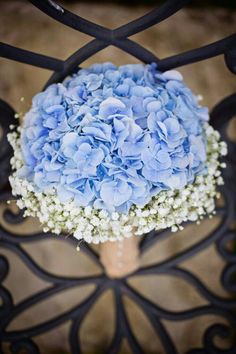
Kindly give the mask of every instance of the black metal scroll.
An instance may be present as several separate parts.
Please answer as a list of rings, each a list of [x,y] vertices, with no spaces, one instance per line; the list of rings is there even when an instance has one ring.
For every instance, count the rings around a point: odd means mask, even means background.
[[[0,225],[0,248],[9,250],[22,260],[25,264],[37,277],[50,283],[49,287],[34,294],[15,304],[9,291],[3,284],[9,272],[9,264],[7,258],[0,253],[0,338],[0,353],[4,354],[4,345],[9,343],[11,352],[15,354],[20,353],[39,354],[40,350],[34,341],[34,337],[47,332],[69,321],[71,323],[68,335],[71,354],[78,354],[82,352],[79,334],[83,322],[92,306],[107,289],[111,289],[115,295],[116,321],[114,337],[108,348],[104,348],[104,352],[111,354],[118,354],[123,339],[126,338],[133,353],[140,354],[145,352],[135,335],[129,322],[122,295],[128,296],[142,309],[160,340],[166,354],[178,354],[177,347],[163,322],[165,320],[177,322],[195,318],[199,316],[213,314],[226,320],[227,325],[215,323],[205,331],[202,341],[202,348],[191,349],[187,354],[236,354],[236,342],[232,335],[236,326],[236,255],[228,246],[236,237],[236,232],[232,225],[235,225],[236,185],[236,143],[229,140],[226,130],[230,121],[236,114],[236,93],[226,98],[215,107],[211,115],[211,124],[219,130],[228,143],[229,153],[226,159],[227,168],[224,172],[225,184],[221,191],[225,201],[224,207],[217,207],[217,213],[221,218],[220,224],[208,235],[196,244],[161,262],[138,269],[135,273],[118,280],[108,278],[104,272],[97,253],[86,244],[81,245],[82,251],[103,270],[101,275],[84,277],[68,277],[55,275],[40,267],[22,246],[23,244],[45,239],[45,234],[39,233],[26,236],[19,235]],[[0,56],[54,71],[46,86],[54,82],[58,82],[77,69],[84,60],[111,44],[129,53],[144,62],[156,62],[161,71],[189,64],[219,55],[223,55],[228,68],[232,73],[236,74],[236,34],[202,47],[167,58],[161,59],[128,37],[159,23],[175,13],[188,3],[188,0],[167,0],[163,5],[140,18],[118,28],[111,30],[84,19],[68,11],[52,0],[31,0],[30,2],[51,17],[65,25],[89,35],[94,38],[65,61],[39,54],[34,53],[2,43],[0,45]],[[165,274],[180,278],[193,287],[208,304],[184,311],[176,311],[167,310],[149,300],[129,285],[128,280],[134,276],[154,275]],[[95,290],[82,302],[62,314],[42,323],[23,330],[8,330],[8,326],[21,313],[67,289],[84,286],[89,284],[95,285]],[[182,267],[183,262],[204,250],[214,244],[219,254],[225,262],[225,267],[221,275],[221,282],[224,288],[231,296],[224,298],[211,291],[199,277]],[[14,122],[14,112],[11,107],[0,100],[0,122],[2,130],[0,145],[0,202],[12,199],[7,177],[10,173],[10,159],[12,152],[6,138],[8,126]],[[144,237],[140,243],[140,252],[144,253],[153,245],[170,236],[169,229],[161,232],[152,232]],[[19,224],[23,222],[22,213],[16,215],[6,208],[4,218],[8,223]],[[223,350],[215,344],[215,337],[229,338],[232,336],[231,348]],[[78,241],[72,237],[66,238],[61,235],[56,238],[62,242],[70,242],[74,248]],[[55,235],[47,234],[48,238]]]

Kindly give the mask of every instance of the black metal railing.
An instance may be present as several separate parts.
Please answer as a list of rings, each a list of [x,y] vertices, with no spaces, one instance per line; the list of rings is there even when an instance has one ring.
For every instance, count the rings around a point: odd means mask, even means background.
[[[167,354],[180,354],[171,336],[162,320],[175,321],[182,321],[204,315],[214,314],[226,321],[228,325],[215,323],[205,331],[202,342],[202,348],[191,349],[187,354],[236,354],[236,344],[232,335],[236,327],[236,284],[235,280],[236,268],[236,255],[227,245],[236,238],[235,224],[236,218],[236,143],[228,139],[227,130],[228,124],[236,114],[236,93],[221,101],[211,112],[211,124],[221,132],[224,140],[228,143],[229,153],[226,159],[227,168],[224,172],[225,184],[221,189],[225,202],[223,206],[217,208],[217,215],[221,217],[221,222],[212,232],[199,242],[161,262],[140,268],[134,273],[122,279],[110,279],[105,273],[97,253],[85,243],[81,245],[82,250],[102,271],[101,275],[82,277],[68,277],[55,275],[40,267],[22,245],[36,241],[45,240],[45,235],[40,233],[24,236],[8,230],[4,225],[0,225],[0,248],[9,250],[19,257],[36,276],[52,285],[16,303],[4,283],[9,271],[9,260],[0,253],[0,326],[1,353],[5,354],[5,344],[9,344],[11,353],[25,352],[32,354],[40,353],[40,349],[34,341],[34,337],[47,332],[69,321],[71,324],[68,335],[71,354],[82,353],[79,333],[83,322],[92,306],[107,289],[111,289],[115,296],[116,320],[114,337],[108,348],[104,348],[104,352],[111,354],[118,353],[121,347],[122,340],[126,338],[133,353],[140,354],[145,352],[131,327],[123,300],[125,294],[140,307],[147,317]],[[156,62],[160,71],[182,66],[217,56],[222,55],[229,70],[236,75],[236,33],[208,45],[166,58],[160,59],[153,53],[129,38],[129,37],[161,22],[175,13],[188,3],[188,0],[170,0],[142,17],[120,27],[112,30],[87,20],[65,9],[52,0],[30,0],[32,4],[49,16],[67,26],[93,37],[93,39],[69,57],[65,61],[0,43],[0,57],[6,58],[50,70],[54,72],[45,86],[62,80],[77,69],[85,60],[101,50],[111,45],[119,48],[146,63]],[[181,278],[198,292],[207,304],[183,311],[173,311],[165,309],[149,300],[127,283],[134,276],[154,275],[163,274]],[[53,318],[23,330],[8,330],[8,327],[16,317],[32,307],[68,289],[90,284],[95,285],[95,290],[82,302],[60,315],[55,314]],[[221,258],[226,262],[221,275],[221,283],[230,296],[222,297],[210,290],[199,277],[182,267],[182,263],[214,244]],[[12,198],[8,182],[12,152],[6,138],[10,124],[15,123],[13,109],[6,103],[0,100],[0,121],[2,132],[0,143],[0,199],[2,203]],[[151,232],[142,239],[139,246],[142,254],[155,244],[170,235],[169,229],[159,232]],[[4,220],[10,224],[20,225],[23,221],[22,212],[15,214],[5,207]],[[216,346],[215,341],[216,336],[223,338],[232,338],[232,347],[225,350]],[[55,238],[62,242],[68,242],[75,246],[78,241],[72,237],[66,238],[62,235]],[[54,237],[54,234],[47,234],[47,238]]]

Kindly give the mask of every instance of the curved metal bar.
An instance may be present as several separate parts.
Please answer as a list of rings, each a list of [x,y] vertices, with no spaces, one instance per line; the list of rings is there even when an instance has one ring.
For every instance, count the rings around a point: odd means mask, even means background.
[[[54,73],[49,79],[46,84],[45,83],[44,89],[48,87],[49,85],[53,83],[60,82],[68,75],[72,74],[78,67],[80,63],[84,61],[101,50],[107,47],[107,44],[102,41],[95,39],[94,39],[82,47],[74,53],[66,60],[65,65],[63,71]]]
[[[81,348],[79,335],[79,331],[82,320],[79,316],[78,318],[74,319],[72,322],[69,333],[69,340],[71,351],[71,353],[76,353],[80,354],[81,352]]]
[[[6,257],[2,255],[0,255],[0,282],[3,282],[6,278],[8,274],[9,270],[9,263]]]
[[[24,210],[20,210],[18,211],[20,212],[16,213],[11,210],[12,209],[6,208],[3,213],[3,217],[4,219],[8,224],[15,225],[22,223],[24,220]],[[1,227],[0,229],[0,235],[1,233]]]
[[[144,235],[144,236],[142,240],[140,241],[139,246],[140,253],[142,254],[149,250],[151,246],[153,246],[155,243],[172,236],[174,234],[172,233],[171,233],[169,229],[165,229],[165,230],[158,231],[154,230],[149,233],[150,234]]]
[[[12,311],[5,315],[1,323],[1,328],[6,328],[12,320],[18,316],[27,309],[53,296],[54,295],[59,293],[64,290],[78,286],[84,286],[92,284],[101,285],[101,283],[105,281],[105,276],[92,276],[90,277],[79,278],[74,281],[61,283],[50,287],[43,290],[25,299],[16,305]]]
[[[174,236],[174,233],[171,232],[170,229],[163,229],[165,230],[158,231],[154,230],[147,234],[143,237],[139,244],[139,249],[141,254],[142,254],[149,250],[154,244],[158,242]],[[226,212],[225,209],[225,207],[216,207],[216,216],[224,216]],[[183,227],[190,225],[191,225],[191,222],[187,222],[182,224]]]
[[[208,348],[208,353],[211,354],[211,353],[218,354],[235,354],[236,350],[236,345],[231,343],[230,342],[231,346],[229,349],[224,349],[218,348],[215,344],[215,338],[218,337],[224,339],[228,337],[229,339],[233,336],[230,333],[229,328],[227,327],[223,324],[215,324],[213,325],[207,329],[204,335],[204,339],[203,339],[205,347]]]
[[[152,266],[149,266],[141,268],[132,274],[132,276],[138,275],[151,274],[156,274],[162,272],[167,269],[177,265],[191,257],[195,254],[199,252],[204,249],[224,234],[228,227],[228,223],[232,215],[229,210],[229,213],[221,223],[216,229],[212,231],[208,237],[200,241],[196,244],[177,254],[164,261]],[[234,208],[231,204],[231,210]]]
[[[153,328],[159,337],[160,340],[162,344],[165,349],[166,354],[177,354],[177,350],[175,345],[173,341],[167,331],[165,327],[158,318],[158,317],[153,315],[150,311],[147,310],[145,306],[142,306],[143,310],[143,311],[149,320],[152,325]]]
[[[39,349],[31,338],[26,339],[27,336],[33,337],[46,332],[68,321],[72,322],[69,332],[69,340],[72,354],[78,354],[82,351],[78,335],[81,324],[89,310],[105,290],[109,288],[113,289],[115,295],[116,311],[116,330],[107,354],[115,354],[119,352],[123,338],[127,338],[133,353],[144,353],[135,336],[129,322],[122,298],[124,294],[134,301],[145,314],[159,337],[167,354],[177,354],[177,350],[166,328],[162,323],[162,319],[173,321],[181,321],[212,314],[219,316],[227,320],[232,328],[236,326],[236,320],[235,313],[231,310],[235,308],[236,300],[221,297],[209,290],[197,276],[177,265],[209,246],[214,242],[220,255],[226,260],[226,265],[221,275],[221,281],[224,289],[235,294],[236,288],[233,277],[236,272],[236,260],[234,255],[227,251],[226,243],[234,238],[229,227],[236,217],[235,206],[235,180],[236,144],[229,141],[227,134],[227,124],[236,113],[235,94],[221,102],[211,113],[211,123],[221,131],[224,139],[229,143],[229,154],[226,159],[228,167],[224,174],[227,186],[222,189],[225,195],[225,206],[218,208],[216,213],[222,217],[221,223],[203,240],[162,262],[143,268],[121,280],[110,279],[105,275],[97,253],[85,244],[80,245],[83,252],[91,258],[103,271],[101,275],[81,278],[58,276],[50,273],[40,267],[19,244],[50,239],[67,240],[74,248],[78,242],[74,237],[47,235],[39,233],[25,237],[6,230],[2,225],[0,229],[0,245],[14,252],[36,276],[52,284],[52,286],[32,295],[15,305],[9,291],[4,286],[0,286],[0,295],[2,302],[0,309],[1,322],[0,333],[1,341],[11,343],[11,352],[16,354],[23,350],[31,354],[39,354]],[[223,54],[229,70],[236,74],[236,34],[202,47],[160,60],[153,54],[143,47],[127,38],[166,19],[177,11],[189,1],[185,0],[168,0],[163,5],[147,14],[129,23],[112,30],[91,22],[64,9],[53,0],[31,0],[33,4],[58,21],[95,38],[64,61],[27,51],[2,43],[0,47],[0,55],[15,60],[56,71],[51,78],[48,83],[62,81],[64,77],[74,72],[80,64],[94,54],[110,45],[115,46],[145,62],[157,62],[159,70],[165,70],[188,64]],[[132,275],[164,274],[179,277],[189,283],[210,304],[183,311],[171,311],[153,303],[127,284],[126,280]],[[32,306],[47,299],[64,290],[80,285],[93,284],[97,287],[83,302],[65,312],[35,326],[31,328],[15,331],[6,331],[7,327],[12,320]],[[14,111],[7,104],[0,100],[1,117],[1,124],[3,132],[0,142],[0,180],[1,202],[11,198],[6,180],[10,172],[10,166],[9,162],[12,152],[6,139],[9,121],[14,124]],[[223,352],[214,345],[214,337],[218,335],[223,337],[229,334],[228,327],[215,325],[208,328],[204,335],[203,345],[205,349],[193,349],[190,354],[219,354]],[[143,252],[156,242],[167,237],[168,229],[158,233],[150,233],[148,237],[140,242],[140,251]],[[8,263],[5,258],[0,257],[0,281],[3,282],[9,271]],[[3,213],[4,220],[12,224],[23,221],[20,215],[15,215],[8,210]],[[235,353],[235,347],[231,347],[225,354],[231,354]]]
[[[0,228],[0,238],[5,241],[7,241],[14,244],[23,243],[36,242],[38,241],[50,239],[50,237],[56,237],[61,240],[64,240],[65,240],[65,236],[64,239],[62,237],[62,236],[55,235],[51,233],[45,233],[41,232],[33,234],[27,235],[28,236],[18,234],[11,231],[11,233],[6,229],[2,226]]]
[[[224,237],[225,238],[221,238],[216,241],[216,245],[218,252],[223,258],[229,262],[236,263],[236,251],[235,253],[233,249],[227,249],[227,244],[228,242],[232,242],[232,244],[235,240],[235,232],[230,230]]]
[[[69,11],[62,7],[57,5],[56,1],[34,0],[29,0],[32,4],[49,16],[67,26],[74,29],[91,36],[101,40],[110,42],[114,39],[126,38],[144,30],[152,26],[161,22],[169,17],[178,11],[187,4],[191,0],[170,0],[166,1],[163,5],[151,11],[145,15],[135,20],[116,29],[112,30],[99,25],[85,19]]]
[[[143,312],[153,327],[153,328],[159,337],[164,348],[165,348],[165,352],[168,354],[177,354],[177,351],[175,346],[165,327],[161,322],[158,316],[155,314],[153,312],[147,304],[144,297],[141,296],[143,301],[139,301],[140,299],[130,296],[130,297],[136,304],[136,305],[140,306]],[[132,293],[134,289],[129,286],[126,282],[123,283],[124,287],[123,289],[122,287],[122,291],[128,296],[127,291]],[[159,306],[158,310],[159,312],[160,308]]]
[[[44,87],[45,90],[49,85],[54,83],[63,81],[67,76],[73,73],[78,69],[79,65],[93,55],[104,49],[110,45],[111,43],[102,41],[98,39],[94,39],[82,47],[70,56],[65,62],[63,71],[57,72],[52,75],[49,79]],[[113,40],[112,45],[113,45],[121,49],[135,57],[140,60],[146,63],[154,62],[158,62],[159,59],[152,53],[138,44],[130,40],[126,39],[121,41],[117,40]]]
[[[114,30],[114,38],[122,38],[131,36],[144,30],[163,21],[169,17],[174,14],[186,5],[191,0],[167,0],[164,4],[141,17]]]
[[[87,255],[91,259],[100,267],[100,269],[104,270],[104,267],[100,261],[99,255],[87,244],[86,243],[82,243],[80,246],[81,251]],[[78,241],[75,238],[76,242]]]
[[[112,342],[109,347],[106,353],[109,354],[118,354],[120,351],[120,349],[122,341],[122,337],[120,333],[118,333],[118,329],[117,324],[116,322],[116,332],[113,338]]]
[[[154,62],[159,62],[159,60],[157,56],[142,46],[135,42],[129,39],[118,40],[114,39],[111,44],[119,48],[127,53],[128,53],[146,64]]]
[[[197,277],[190,272],[185,269],[183,269],[178,267],[174,267],[165,272],[161,273],[163,274],[167,274],[178,277],[184,280],[194,287],[198,293],[204,297],[208,302],[214,305],[219,307],[224,308],[231,310],[236,309],[236,300],[228,298],[218,296],[210,291]]]
[[[52,233],[48,233],[46,234],[42,232],[27,236],[22,236],[9,231],[2,227],[0,227],[0,237],[1,239],[16,245],[19,243],[28,243],[33,241],[35,242],[45,240],[51,240],[52,238],[61,241],[70,243],[74,248],[78,245],[78,241],[75,237],[71,236],[67,237],[66,236],[62,234],[60,235],[56,235]],[[93,260],[101,269],[105,269],[104,268],[99,259],[99,257],[97,253],[88,245],[84,243],[83,242],[80,246],[82,252],[89,256],[91,260]]]
[[[167,270],[160,273],[159,274],[171,275],[176,276],[186,281],[195,288],[196,291],[206,300],[217,308],[218,307],[223,309],[232,310],[236,308],[236,301],[233,299],[220,297],[213,293],[203,285],[203,284],[198,278],[188,271],[177,267],[173,267],[173,268]],[[153,272],[149,272],[151,273],[145,273],[146,275],[149,274],[153,274]]]
[[[55,71],[59,71],[63,70],[64,63],[62,60],[36,53],[9,45],[1,42],[0,45],[0,57],[6,58],[12,60],[23,63],[42,68]]]
[[[230,120],[236,113],[236,103],[235,105],[236,99],[236,93],[234,93],[230,95],[221,100],[213,109],[211,113],[211,124],[217,129],[221,131],[222,131],[222,128],[225,128]],[[226,135],[224,135],[224,139],[228,140]],[[224,119],[221,118],[224,117]]]
[[[225,38],[212,43],[202,47],[195,49],[176,55],[167,58],[161,59],[158,63],[158,69],[162,71],[170,70],[171,69],[197,62],[211,58],[220,55],[225,54],[230,47],[232,45],[236,47],[236,33]]]
[[[236,282],[234,281],[236,272],[236,262],[234,263],[230,263],[226,265],[221,275],[221,282],[226,290],[231,293],[235,294],[236,290]]]
[[[229,138],[229,134],[228,127],[231,120],[236,114],[236,92],[220,101],[214,108],[211,113],[211,123],[215,129],[219,130],[221,135],[222,139],[227,142],[228,151],[228,155],[224,159],[227,165],[227,167],[223,175],[226,183],[232,190],[234,196],[236,191],[235,186],[236,161],[236,145],[235,141],[234,141]]]
[[[96,39],[88,43],[73,54],[64,62],[64,66],[60,72],[53,74],[47,83],[46,87],[50,84],[61,81],[67,76],[75,71],[81,63],[87,59],[87,58],[110,45],[116,46],[134,56],[140,60],[146,63],[159,61],[157,57],[146,49],[138,44],[126,38],[120,40],[118,36],[114,36],[113,34],[117,30],[111,30],[86,20],[81,17],[70,12],[61,7],[57,8],[56,3],[41,1],[43,0],[29,0],[33,4],[48,15],[68,26],[95,37]],[[149,15],[152,19],[154,14],[158,10],[156,10]],[[165,12],[160,9],[161,16],[163,16]],[[147,18],[148,14],[143,17]]]
[[[5,318],[5,314],[11,309],[13,305],[13,301],[12,297],[10,293],[5,287],[1,286],[0,287],[0,297],[1,301],[0,312],[0,318],[2,322],[2,318]]]
[[[83,33],[102,40],[106,41],[109,37],[111,30],[87,20],[73,13],[58,5],[58,9],[55,5],[57,5],[55,1],[41,0],[29,0],[33,5],[52,18],[61,23]]]
[[[81,303],[75,306],[71,309],[58,316],[53,319],[38,325],[33,326],[27,329],[11,331],[2,333],[2,341],[14,341],[22,339],[26,337],[33,337],[39,335],[56,327],[72,319],[77,318],[86,314],[89,310],[89,309],[96,300],[102,293],[105,289],[107,287],[103,285],[97,287],[93,293]]]
[[[11,309],[13,305],[13,301],[12,297],[10,293],[6,288],[0,284],[0,297],[1,301],[0,310],[0,318],[4,318],[5,314],[6,313]],[[2,283],[6,278],[8,274],[9,270],[9,263],[6,257],[1,255],[0,256],[0,283]]]
[[[204,340],[204,349],[194,349],[187,352],[186,354],[235,354],[236,345],[232,345],[230,349],[225,349],[217,348],[214,343],[214,337],[218,336],[225,340],[228,336],[230,340],[230,335],[229,328],[222,324],[215,324],[208,328],[205,332],[203,342]],[[159,330],[159,336],[161,340],[167,354],[172,354],[177,353],[176,349],[164,327],[158,319],[147,309],[143,306],[144,313],[147,315],[150,321],[153,325],[155,329],[158,328],[159,322],[164,330],[164,334]]]
[[[54,71],[58,72],[58,76],[55,72],[55,74],[48,83],[60,81],[75,70],[76,66],[74,62],[70,70],[69,65],[71,59],[77,57],[77,65],[78,65],[87,59],[87,58],[108,46],[113,45],[129,53],[145,63],[156,62],[158,63],[158,69],[164,71],[208,59],[223,54],[227,56],[228,51],[232,52],[232,48],[236,49],[236,35],[234,34],[225,38],[205,46],[176,55],[158,60],[156,56],[138,44],[128,39],[121,40],[113,38],[109,41],[108,39],[104,40],[95,39],[80,49],[68,58],[68,63],[61,60],[28,51],[2,43],[0,43],[0,56],[13,60]],[[229,68],[234,74],[236,71],[236,64],[230,64]]]
[[[9,200],[13,200],[12,193],[10,190],[11,189],[3,191],[0,193],[0,202],[5,202]]]
[[[108,354],[119,354],[123,336],[123,327],[121,323],[122,319],[121,316],[122,316],[119,310],[119,304],[120,300],[118,300],[117,296],[122,296],[120,292],[120,290],[118,294],[119,295],[115,295],[115,308],[116,312],[115,325],[115,330],[112,341],[111,342],[106,352]],[[116,291],[117,287],[114,288],[114,293],[116,293]]]
[[[0,172],[0,191],[2,192],[7,190],[9,185],[8,182],[8,177],[10,173],[11,169],[10,164],[10,160],[13,154],[13,151],[9,144],[7,139],[7,135],[10,129],[8,125],[16,123],[14,118],[15,112],[9,104],[8,104],[4,101],[0,99],[0,110],[1,114],[0,123],[1,130],[0,143],[0,167],[1,165]]]
[[[50,68],[50,65],[55,66],[57,60],[57,71],[60,73],[55,73],[48,82],[47,85],[51,83],[63,80],[68,75],[74,71],[78,65],[92,55],[109,45],[114,45],[136,57],[144,62],[158,61],[158,67],[162,71],[210,58],[222,54],[226,55],[228,50],[232,51],[231,45],[236,46],[236,34],[200,48],[167,58],[163,59],[159,61],[157,57],[138,44],[124,37],[134,34],[134,27],[138,33],[143,29],[161,21],[184,6],[187,0],[177,1],[174,2],[170,0],[165,3],[161,8],[155,9],[148,14],[128,24],[114,30],[110,30],[86,20],[64,9],[59,11],[51,2],[46,2],[42,0],[29,0],[36,6],[50,16],[63,23],[78,30],[82,31],[81,27],[87,31],[88,27],[90,33],[84,32],[98,38],[90,42],[75,53],[65,62],[52,58],[38,55],[28,51],[29,56],[24,57],[24,50],[5,45],[10,53],[10,58],[20,61],[27,60],[27,63],[40,63],[35,66],[43,66],[45,62],[46,68]],[[233,60],[231,54],[230,65],[230,69],[234,70]]]
[[[144,354],[144,352],[135,337],[132,330],[128,320],[124,306],[122,299],[122,296],[120,291],[119,288],[116,288],[115,295],[115,300],[116,306],[117,312],[116,310],[117,316],[117,324],[116,328],[121,328],[121,335],[127,339],[131,349],[132,349],[133,353],[138,354]]]
[[[0,241],[0,246],[9,250],[12,251],[19,256],[21,260],[25,263],[32,272],[40,278],[47,282],[55,283],[56,284],[60,284],[66,282],[72,283],[76,281],[79,278],[73,277],[65,277],[57,276],[48,272],[43,269],[30,257],[26,251],[24,251],[20,245],[16,245],[9,243]]]
[[[10,348],[12,353],[15,354],[22,353],[22,351],[27,353],[28,354],[40,354],[38,347],[32,340],[28,338],[29,339],[23,339],[12,344]]]
[[[138,44],[128,39],[122,40],[113,40],[112,43],[100,41],[95,39],[84,46],[77,51],[70,57],[65,61],[57,59],[47,56],[35,53],[8,45],[9,44],[0,43],[0,57],[7,58],[19,62],[46,69],[55,71],[56,72],[51,79],[50,83],[54,83],[62,80],[67,76],[75,71],[81,63],[87,59],[92,55],[112,44],[113,45],[123,50],[132,55],[138,59],[146,63],[157,62],[158,58],[152,53]]]
[[[175,346],[165,327],[160,320],[159,317],[150,310],[149,306],[146,306],[146,302],[145,301],[141,301],[141,303],[137,298],[136,301],[132,298],[132,300],[136,302],[136,305],[140,306],[143,312],[147,318],[150,322],[157,335],[158,335],[164,348],[166,353],[169,354],[177,354],[177,351]],[[133,290],[130,286],[125,283],[125,286],[127,286],[129,290]]]
[[[123,293],[130,297],[134,301],[139,305],[141,304],[147,308],[159,318],[172,321],[182,321],[193,318],[199,316],[207,315],[211,314],[219,316],[225,318],[234,325],[236,325],[236,319],[230,311],[216,307],[212,305],[208,305],[196,307],[190,310],[178,311],[172,311],[164,309],[151,301],[139,293],[129,285],[127,283],[123,285]]]

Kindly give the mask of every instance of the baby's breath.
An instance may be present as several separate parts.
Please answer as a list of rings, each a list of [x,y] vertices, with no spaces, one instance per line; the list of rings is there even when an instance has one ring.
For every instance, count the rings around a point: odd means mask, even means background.
[[[23,166],[23,161],[20,144],[20,130],[9,133],[8,138],[14,150],[14,155],[10,161],[14,171],[10,179],[13,195],[21,197],[17,200],[17,204],[20,209],[26,208],[25,216],[29,216],[38,217],[40,221],[44,226],[43,231],[47,232],[51,231],[57,234],[64,232],[71,234],[79,240],[82,239],[89,243],[98,243],[108,241],[115,241],[134,235],[142,235],[154,229],[157,230],[168,228],[173,232],[183,229],[182,223],[189,221],[198,222],[206,215],[213,216],[215,208],[215,198],[219,197],[217,186],[223,184],[223,180],[221,176],[221,168],[225,167],[224,163],[220,162],[220,158],[227,153],[227,147],[225,143],[220,141],[219,133],[212,128],[207,122],[204,128],[207,140],[207,159],[206,164],[207,172],[203,175],[196,176],[194,183],[186,185],[182,190],[163,190],[153,198],[145,207],[141,208],[133,206],[127,215],[115,212],[111,214],[104,210],[99,210],[89,206],[85,207],[78,207],[73,200],[65,203],[60,202],[53,189],[45,193],[35,190],[35,187],[25,179],[19,177],[16,171]]]

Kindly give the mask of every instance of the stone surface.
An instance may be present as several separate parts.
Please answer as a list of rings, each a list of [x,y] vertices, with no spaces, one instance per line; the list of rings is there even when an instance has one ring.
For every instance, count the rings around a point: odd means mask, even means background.
[[[65,59],[81,46],[88,42],[89,37],[59,24],[40,12],[28,3],[21,1],[5,1],[0,3],[0,37],[1,41],[30,50]],[[183,10],[168,20],[133,37],[137,41],[156,53],[160,58],[203,45],[227,36],[235,31],[236,14],[220,10],[192,10]],[[51,72],[0,58],[0,97],[8,102],[20,112],[25,112],[30,106],[32,96],[40,91]],[[226,69],[222,56],[179,69],[188,85],[196,92],[204,96],[203,104],[207,104],[211,108],[222,98],[236,90],[235,77]],[[60,242],[56,239],[24,245],[24,249],[32,254],[34,259],[44,268],[53,273],[67,275],[84,275],[99,274],[99,270],[88,258],[64,242]],[[133,277],[129,282],[145,295],[165,308],[178,311],[201,305],[206,303],[196,291],[181,279],[161,275],[148,277]],[[114,300],[111,292],[107,292],[91,310],[90,314],[83,324],[81,336],[85,354],[101,353],[111,340],[114,327]],[[93,291],[93,287],[82,287],[73,289],[54,297],[40,305],[34,307],[16,319],[11,325],[10,329],[24,328],[37,324],[65,311],[84,299]],[[159,242],[141,258],[141,265],[149,264],[166,259],[199,241],[217,224],[218,220],[204,222],[199,226],[188,226],[184,231]],[[125,7],[110,5],[91,5],[87,2],[67,5],[69,9],[84,17],[111,28],[118,26],[146,13],[149,9],[145,7]],[[14,295],[14,301],[17,303],[29,295],[50,285],[40,280],[28,270],[16,256],[9,251],[1,250],[1,254],[9,255],[11,271],[4,284],[10,288]],[[212,246],[182,265],[201,277],[210,289],[222,295],[226,295],[218,280],[224,264]],[[206,317],[202,316],[192,321],[173,323],[165,321],[165,325],[175,340],[180,353],[185,353],[189,348],[201,344],[203,331],[216,319],[212,316]],[[124,298],[129,317],[135,333],[149,354],[164,353],[161,344],[143,313],[129,300]],[[66,333],[69,327],[68,323],[45,335],[41,335],[35,339],[40,344],[43,354],[58,353],[70,353]],[[115,48],[109,47],[85,62],[83,66],[102,61],[112,61],[116,64],[135,63],[137,60]],[[23,227],[12,227],[17,233],[26,234],[40,227],[35,220],[28,220]],[[121,354],[130,353],[126,341],[122,348]],[[26,98],[23,103],[19,100],[22,96]],[[8,227],[3,221],[4,227]]]

